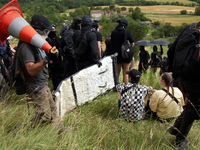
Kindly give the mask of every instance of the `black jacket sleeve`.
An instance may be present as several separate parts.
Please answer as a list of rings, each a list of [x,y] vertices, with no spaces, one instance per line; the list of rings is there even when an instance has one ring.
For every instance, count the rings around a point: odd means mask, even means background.
[[[98,53],[98,47],[96,34],[93,32],[89,32],[86,36],[88,41],[88,45],[90,50],[89,54],[90,56],[90,61],[93,63],[97,63],[99,60],[100,59]]]

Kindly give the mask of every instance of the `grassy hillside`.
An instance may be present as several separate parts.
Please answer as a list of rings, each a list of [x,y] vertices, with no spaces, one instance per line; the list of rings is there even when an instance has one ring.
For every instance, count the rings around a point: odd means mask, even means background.
[[[13,130],[13,129],[17,123],[23,123],[29,119],[34,112],[32,104],[30,107],[30,111],[31,115],[28,115],[26,102],[23,96],[20,97],[15,95],[11,90],[8,99],[0,102],[1,111],[0,114],[0,149],[4,150],[15,149],[31,149],[65,150],[63,149],[72,150],[92,150],[90,149],[99,150],[173,150],[175,137],[170,135],[166,131],[173,123],[174,121],[167,123],[161,123],[151,119],[150,115],[143,120],[133,123],[125,122],[118,117],[118,102],[117,93],[112,91],[105,95],[99,97],[92,102],[67,113],[66,114],[64,120],[64,125],[70,127],[73,129],[60,134],[55,130],[55,126],[51,125],[44,126],[31,129],[28,123],[24,128],[20,128],[17,130]],[[197,150],[200,146],[199,140],[200,136],[199,129],[200,122],[196,120],[188,136],[188,139],[191,143],[189,150]],[[160,88],[159,83],[159,74],[157,79],[149,70],[146,74],[142,75],[140,84],[150,85],[157,89]]]

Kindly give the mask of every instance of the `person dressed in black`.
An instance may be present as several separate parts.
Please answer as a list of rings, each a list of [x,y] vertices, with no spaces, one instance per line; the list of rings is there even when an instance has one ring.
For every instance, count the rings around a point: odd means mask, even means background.
[[[0,66],[1,70],[0,71],[7,83],[9,82],[8,68],[11,66],[13,57],[13,53],[12,53],[9,41],[7,39],[4,41],[0,41]]]
[[[103,53],[101,45],[102,40],[102,36],[100,32],[98,32],[99,28],[98,30],[99,26],[99,24],[98,20],[94,20],[92,23],[92,28],[93,26],[94,32],[95,32],[97,37],[98,49],[100,51],[98,51],[100,59],[102,57]]]
[[[159,52],[158,53],[158,49],[156,45],[154,45],[153,48],[153,52],[151,54],[151,61],[150,62],[151,68],[155,74],[156,70],[157,72],[157,68],[161,65],[163,50],[162,45],[160,45],[160,47],[161,51]]]
[[[53,54],[49,54],[51,59],[51,61],[50,59],[48,64],[49,72],[50,76],[51,74],[53,86],[53,90],[57,90],[56,89],[59,84],[61,80],[60,71],[61,73],[61,56],[59,55]],[[57,50],[60,46],[60,39],[56,34],[56,27],[53,23],[52,26],[53,30],[49,32],[48,37],[46,40],[52,47],[55,46],[56,46]]]
[[[141,46],[140,49],[139,57],[140,57],[139,65],[139,69],[138,69],[142,74],[142,71],[144,71],[148,69],[148,62],[150,58],[150,56],[148,52],[148,51],[145,50],[144,46]]]
[[[183,87],[185,93],[186,93],[188,100],[187,104],[182,113],[177,119],[172,127],[167,130],[169,133],[176,136],[176,144],[178,148],[182,148],[183,149],[189,146],[189,141],[186,139],[189,132],[193,124],[194,120],[198,120],[200,118],[198,110],[200,103],[200,87],[199,89],[200,83],[200,79],[198,75],[197,78],[188,79],[184,79],[180,77],[181,86]],[[169,64],[169,71],[173,72],[173,76],[176,77],[178,76],[175,74],[174,73],[173,67],[174,55],[177,44],[179,39],[183,32],[189,29],[190,27],[190,25],[189,25],[185,27],[185,28],[179,35],[174,42],[170,48],[167,53],[168,54]],[[196,25],[199,27],[200,26],[200,22]]]
[[[104,56],[108,56],[113,54],[116,52],[114,52],[111,40],[110,36],[109,38],[106,38],[105,41],[106,48],[104,52]]]
[[[121,70],[122,67],[123,71],[123,82],[128,83],[128,76],[125,72],[129,70],[129,68],[132,60],[134,63],[134,57],[130,57],[129,60],[123,60],[122,58],[121,51],[121,47],[122,45],[125,41],[125,39],[129,41],[132,46],[134,46],[134,40],[132,35],[130,31],[126,29],[128,26],[128,20],[124,18],[123,19],[116,21],[119,23],[117,27],[112,31],[111,36],[111,40],[113,48],[114,51],[118,53],[117,59],[118,75],[119,77]],[[127,35],[125,38],[125,34]]]
[[[81,24],[81,18],[77,17],[74,17],[73,21],[70,28],[68,25],[66,25],[64,26],[61,33],[62,38],[61,39],[61,46],[63,57],[63,79],[70,76],[78,71],[77,66],[77,65],[74,52],[74,46],[73,37],[74,33],[80,30]]]
[[[78,40],[81,34],[85,34],[87,40],[86,47],[83,49],[80,50],[82,51],[81,53],[77,53],[75,48],[75,55],[77,63],[78,69],[79,70],[81,70],[94,64],[98,64],[98,66],[101,66],[101,63],[99,61],[100,58],[98,52],[97,36],[96,35],[92,30],[92,25],[91,18],[89,16],[85,15],[82,19],[81,27],[81,31],[74,34],[74,43],[76,48],[77,46],[78,47],[80,43],[76,41]]]

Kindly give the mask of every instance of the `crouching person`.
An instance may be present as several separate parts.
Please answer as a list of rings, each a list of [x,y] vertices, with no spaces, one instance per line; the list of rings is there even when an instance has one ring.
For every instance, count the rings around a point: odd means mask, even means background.
[[[169,122],[171,120],[177,117],[181,114],[183,110],[184,100],[182,92],[177,88],[175,87],[173,87],[173,79],[171,74],[169,73],[163,73],[160,78],[160,84],[162,87],[162,89],[153,91],[152,94],[149,104],[150,109],[153,113],[153,118],[157,119],[162,122],[165,121]]]
[[[144,85],[140,85],[138,84],[140,80],[141,74],[138,70],[133,69],[125,73],[128,74],[129,78],[129,83],[125,83],[119,84],[116,86],[116,88],[119,94],[119,117],[120,117],[126,121],[131,122],[139,120],[144,118],[145,114],[145,111],[144,100],[148,99],[148,95],[150,95],[150,91],[152,90],[152,87],[148,87]]]

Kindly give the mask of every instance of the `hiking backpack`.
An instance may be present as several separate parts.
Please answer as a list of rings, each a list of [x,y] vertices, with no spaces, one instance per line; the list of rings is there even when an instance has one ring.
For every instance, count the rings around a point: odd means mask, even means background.
[[[26,69],[24,63],[23,65],[22,59],[20,54],[21,46],[23,46],[23,41],[19,46],[17,50],[14,55],[13,61],[9,69],[9,79],[11,87],[13,87],[14,88],[17,95],[21,95],[26,93],[26,86],[28,83],[28,78],[30,77]]]
[[[173,72],[179,76],[183,79],[190,80],[195,80],[198,76],[199,78],[200,70],[200,63],[199,59],[200,55],[200,35],[199,33],[200,29],[198,26],[197,28],[197,23],[192,23],[189,28],[188,30],[183,31],[183,32],[179,37],[178,42],[177,42],[174,54],[173,67]]]

